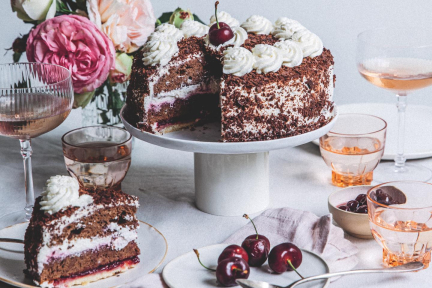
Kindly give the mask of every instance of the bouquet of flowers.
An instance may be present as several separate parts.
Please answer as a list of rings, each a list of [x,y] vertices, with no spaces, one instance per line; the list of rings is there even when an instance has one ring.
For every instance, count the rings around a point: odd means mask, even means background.
[[[154,30],[155,26],[165,22],[169,22],[179,27],[184,20],[198,18],[188,10],[183,10],[179,8],[173,12],[163,13],[159,20],[155,17],[150,0],[11,0],[12,9],[20,19],[33,26],[27,35],[22,35],[15,40],[12,46],[14,62],[19,62],[21,55],[25,52],[29,62],[41,62],[55,64],[68,68],[71,72],[75,95],[74,108],[85,107],[88,103],[103,99],[105,104],[98,108],[101,123],[116,124],[108,119],[108,113],[118,119],[119,112],[124,102],[126,84],[130,77],[133,57],[145,43],[148,37]]]

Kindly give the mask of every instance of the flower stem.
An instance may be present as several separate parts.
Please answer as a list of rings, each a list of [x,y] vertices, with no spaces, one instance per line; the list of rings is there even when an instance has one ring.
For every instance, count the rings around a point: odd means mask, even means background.
[[[287,259],[287,262],[294,271],[303,279],[305,278],[296,270],[296,269],[289,259]]]
[[[217,270],[208,267],[203,264],[200,259],[200,255],[197,249],[193,249],[193,250],[195,253],[199,262],[201,265],[203,267],[208,270],[215,272]]]
[[[257,229],[252,219],[246,214],[244,214],[243,217],[250,220],[255,230],[256,234],[256,238],[258,241],[259,237],[258,237],[259,235],[257,231]]]
[[[217,7],[219,3],[219,1],[216,1],[215,4],[215,16],[218,30],[219,28],[220,30],[220,28],[217,16]]]

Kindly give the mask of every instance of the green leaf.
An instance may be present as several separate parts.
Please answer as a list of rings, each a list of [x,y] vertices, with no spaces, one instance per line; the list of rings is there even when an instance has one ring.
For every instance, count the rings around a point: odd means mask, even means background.
[[[196,14],[193,14],[194,20],[199,22],[205,25],[208,25],[202,21]]]
[[[162,25],[162,23],[166,23],[169,22],[170,18],[173,13],[174,12],[166,12],[162,14],[158,19],[156,23],[160,22]]]
[[[20,58],[22,54],[23,53],[15,52],[13,54],[13,59],[14,63],[15,63],[19,62]]]

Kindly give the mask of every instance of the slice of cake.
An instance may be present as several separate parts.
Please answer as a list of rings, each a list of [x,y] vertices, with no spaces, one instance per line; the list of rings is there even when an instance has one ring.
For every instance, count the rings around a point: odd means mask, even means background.
[[[232,37],[224,42],[219,40],[212,44],[215,27],[210,31],[197,21],[185,21],[179,30],[169,23],[159,26],[134,61],[127,99],[128,106],[136,120],[138,128],[151,133],[161,134],[181,129],[199,122],[210,121],[218,118],[221,122],[221,137],[224,142],[237,142],[275,139],[297,135],[317,129],[328,123],[332,118],[333,103],[332,101],[335,78],[333,71],[334,60],[331,52],[323,46],[321,39],[294,20],[282,16],[273,23],[264,17],[256,15],[250,17],[242,24],[225,12],[220,12],[210,19],[211,25],[218,20],[225,23],[221,29],[231,29]]]
[[[89,191],[79,190],[79,184],[74,178],[67,176],[55,176],[48,179],[46,188],[41,196],[37,198],[30,222],[25,234],[24,247],[25,254],[26,272],[36,284],[42,287],[69,287],[73,285],[84,284],[108,277],[124,271],[135,266],[139,261],[140,251],[137,244],[137,231],[139,224],[135,214],[139,205],[137,197],[126,194],[119,190]]]

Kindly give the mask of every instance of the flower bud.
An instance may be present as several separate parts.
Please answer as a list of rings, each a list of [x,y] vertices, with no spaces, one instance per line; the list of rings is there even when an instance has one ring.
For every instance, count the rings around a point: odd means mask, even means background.
[[[43,21],[54,17],[56,12],[56,0],[11,0],[12,11],[17,12],[17,17],[25,21]]]
[[[189,9],[185,10],[181,9],[182,8],[177,8],[173,13],[170,18],[169,21],[169,23],[175,25],[176,28],[180,28],[183,22],[187,20],[194,20],[194,17],[192,13]]]
[[[110,83],[122,83],[129,80],[130,78],[132,65],[133,61],[133,57],[125,53],[116,53],[115,65],[115,69],[111,70],[109,76]]]

